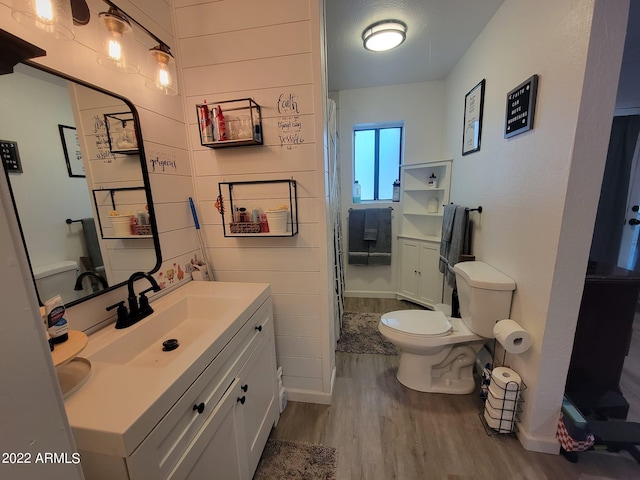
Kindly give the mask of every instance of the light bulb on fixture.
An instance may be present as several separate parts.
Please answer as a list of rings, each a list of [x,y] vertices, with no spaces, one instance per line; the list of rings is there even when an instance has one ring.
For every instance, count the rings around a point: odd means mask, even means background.
[[[168,46],[162,43],[157,46],[149,49],[149,57],[151,62],[150,71],[152,76],[146,76],[145,84],[149,89],[158,90],[167,95],[177,95],[177,74],[175,61]]]
[[[111,7],[108,12],[102,12],[98,15],[104,24],[104,30],[100,30],[100,48],[97,59],[98,63],[106,67],[122,71],[128,73],[136,73],[140,71],[136,61],[135,54],[135,42],[131,25],[127,17],[115,8]]]
[[[368,50],[377,52],[389,50],[398,46],[404,42],[406,38],[407,25],[403,22],[398,20],[384,20],[375,23],[369,26],[363,31],[362,36],[364,48]]]
[[[50,34],[53,34],[56,38],[70,40],[74,39],[72,13],[70,0],[14,0],[12,7],[12,15],[15,20],[22,24],[28,25]]]

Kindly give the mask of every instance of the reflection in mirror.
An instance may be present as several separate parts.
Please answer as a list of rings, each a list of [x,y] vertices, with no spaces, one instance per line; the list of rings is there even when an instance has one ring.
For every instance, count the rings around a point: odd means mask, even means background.
[[[0,101],[3,106],[0,126],[3,160],[39,298],[42,303],[59,293],[68,306],[123,284],[134,271],[154,271],[161,262],[143,150],[138,148],[139,132],[134,108],[118,97],[19,63],[13,74],[0,76]]]

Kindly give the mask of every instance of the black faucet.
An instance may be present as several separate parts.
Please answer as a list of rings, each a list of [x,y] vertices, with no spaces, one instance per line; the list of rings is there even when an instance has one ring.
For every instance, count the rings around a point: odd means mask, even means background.
[[[154,312],[150,306],[147,298],[145,294],[150,291],[159,292],[160,288],[157,282],[150,274],[140,271],[131,275],[127,281],[128,291],[128,296],[127,300],[129,305],[129,312],[125,306],[125,301],[121,301],[106,308],[109,311],[117,307],[117,312],[118,316],[115,326],[116,329],[126,328],[136,323],[147,316]],[[140,301],[139,305],[133,286],[136,279],[145,278],[151,283],[151,287],[145,290],[140,293]]]
[[[154,278],[150,274],[140,271],[132,274],[127,281],[128,291],[129,318],[133,324],[152,313],[154,312],[148,304],[145,293],[152,289],[155,292],[160,291],[160,287]],[[152,287],[146,290],[140,294],[142,306],[144,307],[141,311],[133,287],[135,280],[145,277],[150,283]]]
[[[99,281],[104,289],[108,289],[108,282],[103,276],[98,273],[94,271],[85,271],[78,276],[74,287],[74,291],[79,291],[83,290],[82,282],[84,278],[89,276],[94,278]]]

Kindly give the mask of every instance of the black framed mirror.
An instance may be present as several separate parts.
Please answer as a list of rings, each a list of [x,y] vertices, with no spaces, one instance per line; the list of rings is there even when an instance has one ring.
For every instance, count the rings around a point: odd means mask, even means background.
[[[4,107],[0,122],[0,152],[40,303],[59,293],[68,307],[123,285],[134,271],[156,272],[161,264],[161,253],[138,114],[132,103],[125,98],[33,64],[17,64],[14,73],[0,76],[0,101]],[[122,132],[108,131],[105,118],[112,114],[125,115],[128,121]],[[129,148],[122,153],[109,147],[116,140],[128,141]],[[116,135],[128,136],[120,140]]]

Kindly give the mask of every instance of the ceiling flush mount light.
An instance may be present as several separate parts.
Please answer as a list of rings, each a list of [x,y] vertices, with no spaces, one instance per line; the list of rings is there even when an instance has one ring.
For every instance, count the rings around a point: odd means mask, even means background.
[[[101,12],[99,16],[104,25],[104,29],[100,29],[99,38],[100,49],[98,51],[97,61],[103,66],[129,73],[137,73],[139,68],[135,59],[135,41],[131,25],[126,15],[113,6],[106,12]]]
[[[176,82],[177,74],[175,60],[170,51],[169,47],[162,43],[157,46],[149,50],[149,56],[152,64],[149,70],[152,76],[146,76],[145,85],[152,90],[158,90],[167,95],[177,95],[177,86]]]
[[[367,27],[362,34],[363,43],[365,49],[376,52],[389,50],[398,46],[404,42],[406,38],[407,25],[403,22],[398,20],[382,20]]]
[[[47,33],[53,34],[56,38],[70,40],[74,39],[71,5],[69,0],[14,0],[12,7],[12,15],[15,20],[22,24],[29,25]]]

